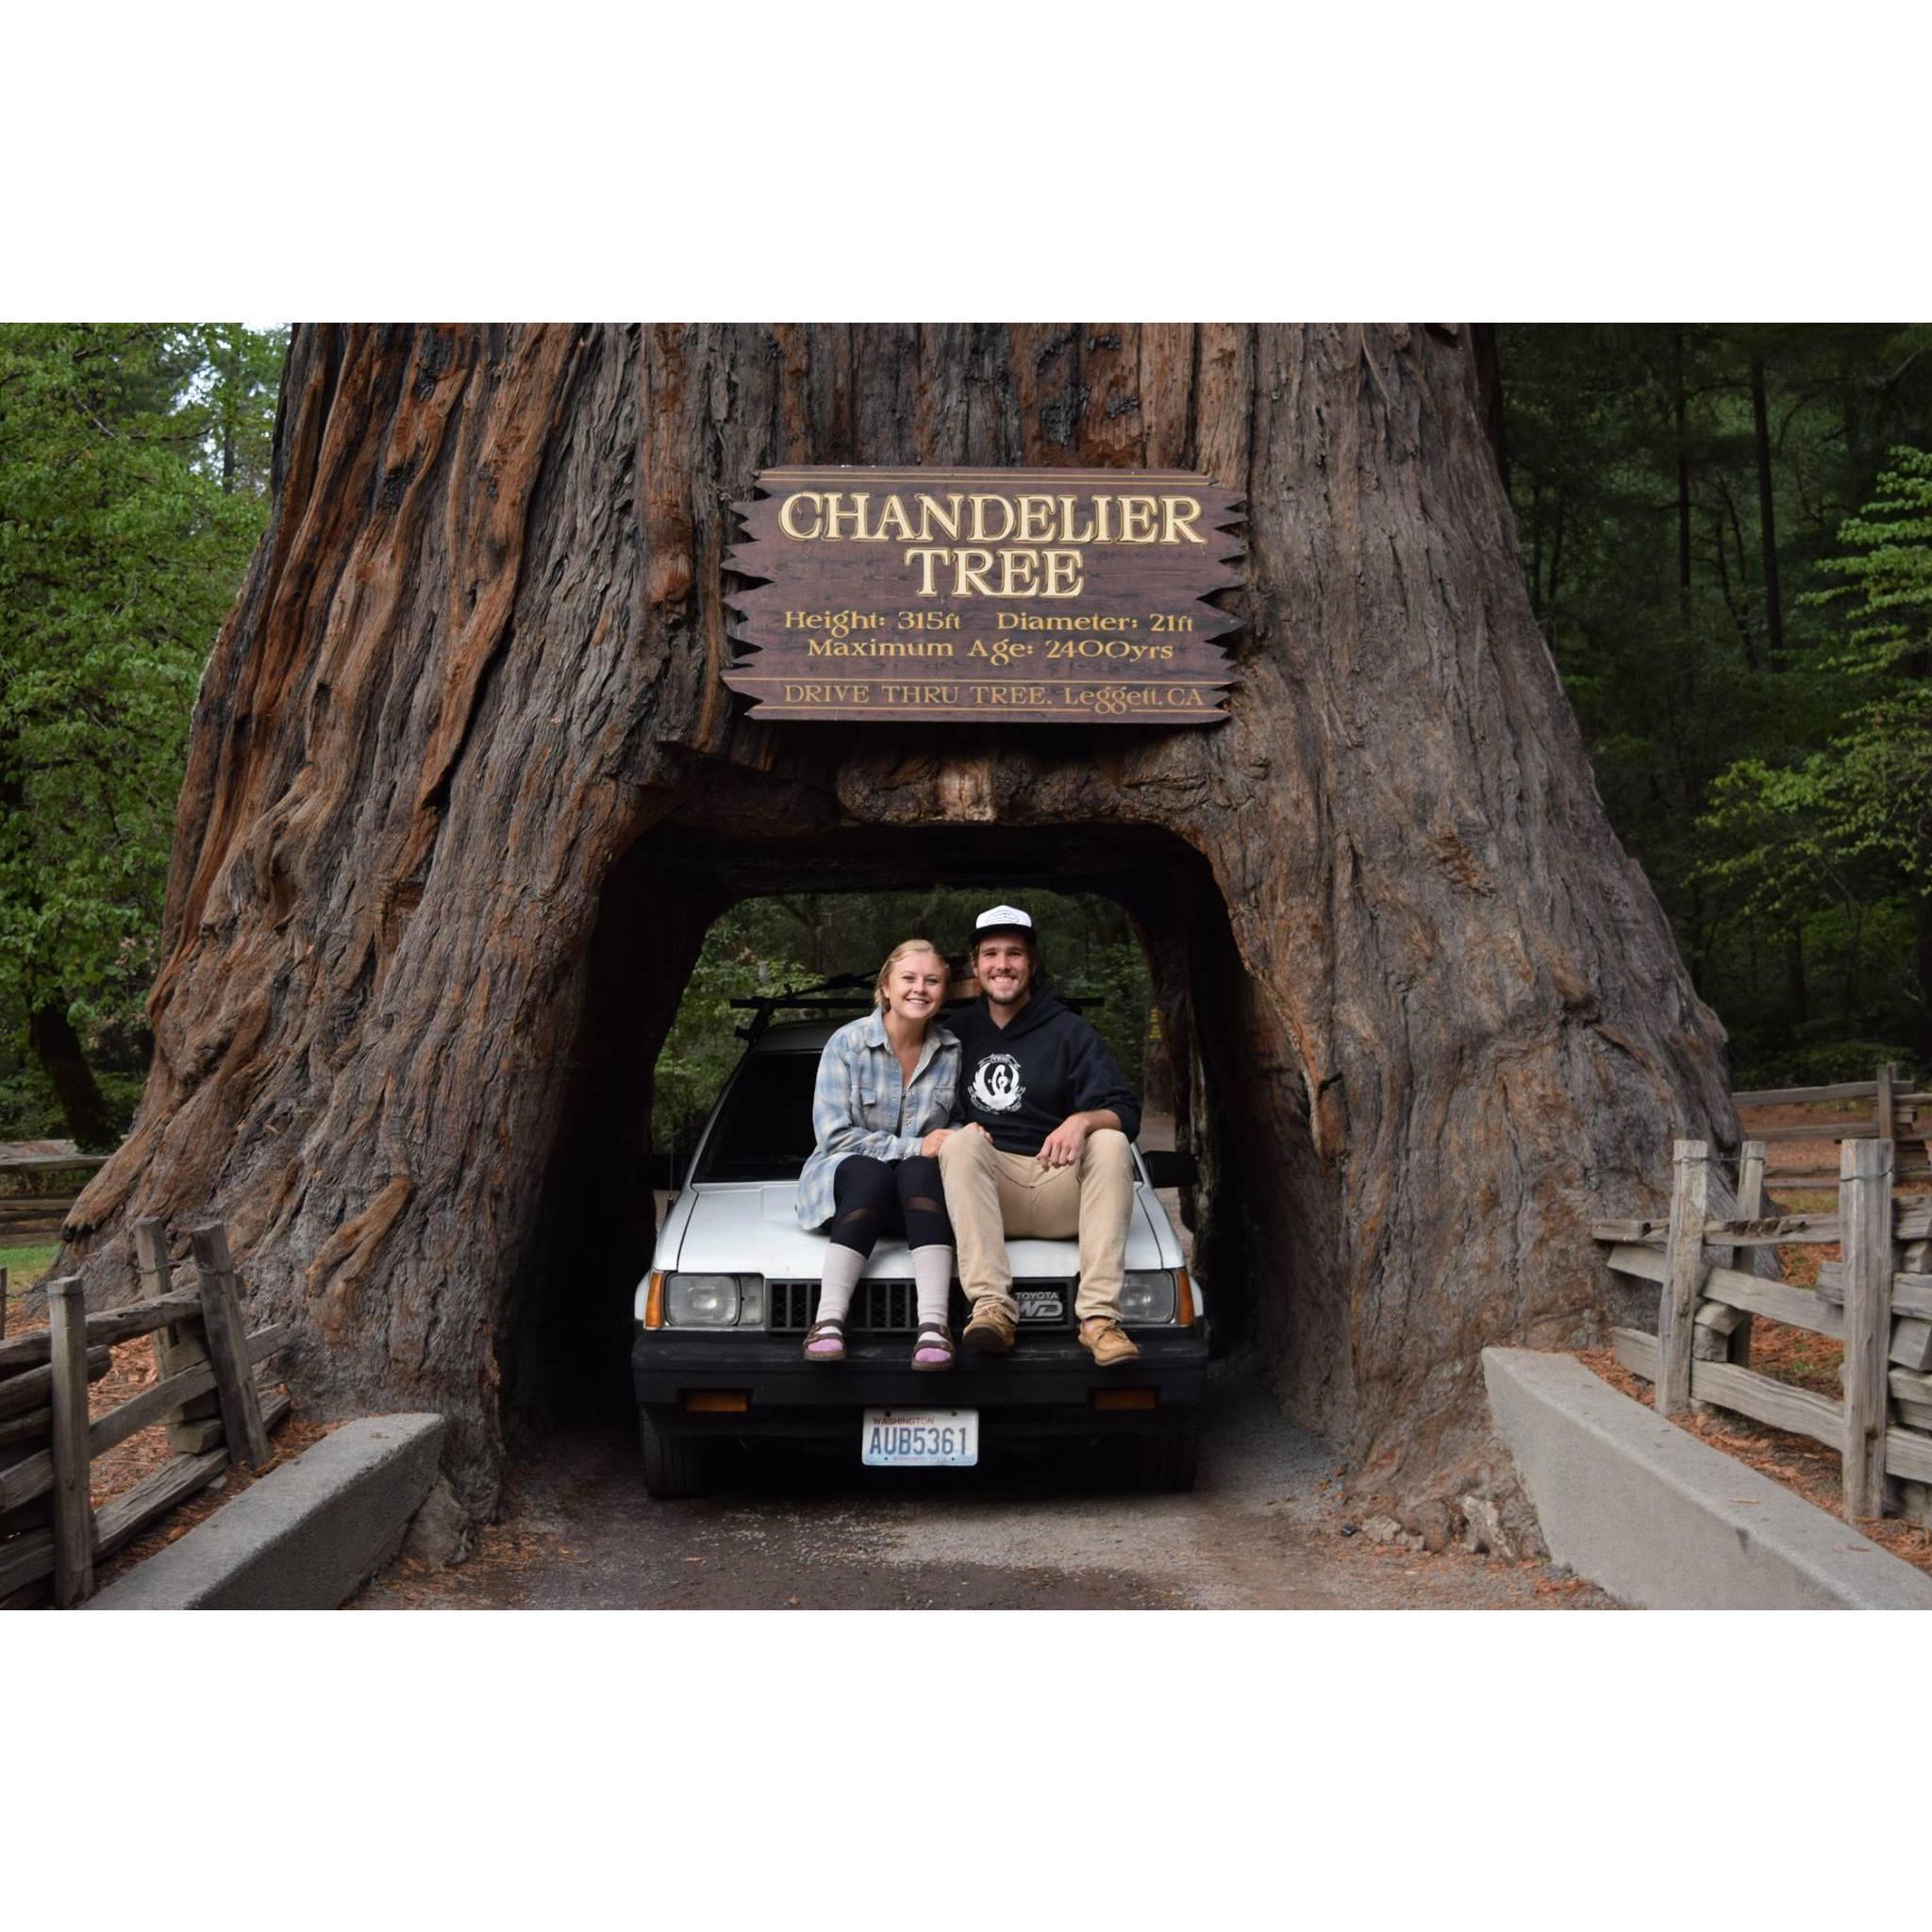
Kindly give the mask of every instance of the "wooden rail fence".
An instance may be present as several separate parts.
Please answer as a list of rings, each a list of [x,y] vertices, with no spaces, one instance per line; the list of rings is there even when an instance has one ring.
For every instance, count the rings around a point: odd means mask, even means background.
[[[1928,1158],[1927,1131],[1932,1125],[1932,1091],[1905,1091],[1895,1062],[1879,1065],[1873,1080],[1807,1087],[1734,1092],[1730,1098],[1738,1108],[1776,1105],[1812,1105],[1866,1100],[1872,1103],[1871,1114],[1861,1117],[1836,1116],[1822,1121],[1759,1129],[1757,1139],[1763,1142],[1868,1139],[1897,1142],[1894,1174],[1902,1182],[1932,1177],[1932,1158]],[[1830,1184],[1840,1178],[1836,1169],[1777,1170],[1772,1175],[1778,1185]]]
[[[1658,1333],[1619,1327],[1611,1332],[1618,1362],[1652,1382],[1658,1412],[1674,1417],[1698,1402],[1804,1435],[1840,1452],[1846,1518],[1898,1514],[1932,1526],[1932,1195],[1894,1194],[1894,1141],[1862,1137],[1842,1141],[1836,1214],[1767,1215],[1764,1211],[1764,1143],[1742,1143],[1736,1195],[1706,1141],[1677,1141],[1670,1220],[1606,1221],[1594,1224],[1613,1269],[1658,1285]],[[1842,1400],[1835,1400],[1750,1369],[1751,1317],[1790,1324],[1843,1342]],[[1842,1259],[1822,1268],[1816,1290],[1736,1266],[1740,1252],[1757,1263],[1779,1245],[1840,1244]]]
[[[286,1394],[264,1399],[254,1369],[286,1346],[293,1331],[283,1325],[244,1333],[238,1281],[221,1224],[193,1230],[191,1263],[170,1269],[159,1223],[149,1220],[135,1226],[142,1295],[132,1305],[89,1314],[76,1278],[44,1282],[50,1325],[0,1340],[0,1603],[52,1577],[54,1601],[66,1607],[92,1593],[94,1566],[233,1463],[258,1469],[269,1459],[268,1433],[290,1410]],[[141,1430],[165,1423],[175,1454],[153,1474],[96,1510],[90,1502],[92,1460]],[[112,1344],[143,1335],[153,1337],[158,1379],[100,1416],[90,1416],[88,1386],[108,1372]]]
[[[81,1155],[69,1141],[0,1143],[0,1175],[14,1176],[26,1190],[0,1193],[0,1248],[34,1239],[59,1236],[64,1222],[90,1175],[110,1158],[106,1155]],[[45,1193],[38,1190],[51,1181],[58,1191]]]

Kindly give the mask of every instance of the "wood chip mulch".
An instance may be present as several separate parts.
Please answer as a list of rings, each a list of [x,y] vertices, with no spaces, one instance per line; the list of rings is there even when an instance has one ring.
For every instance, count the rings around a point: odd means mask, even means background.
[[[332,1431],[340,1424],[311,1422],[292,1412],[270,1436],[271,1459],[260,1471],[250,1472],[235,1464],[199,1492],[184,1501],[150,1529],[96,1568],[97,1591],[215,1513],[225,1503]],[[164,1431],[160,1427],[142,1433],[156,1437],[158,1443],[150,1467],[158,1466],[169,1455]],[[131,1447],[142,1439],[134,1438],[125,1447]]]
[[[295,1410],[269,1434],[271,1460],[255,1473],[235,1464],[96,1569],[97,1591],[187,1532],[269,1473],[303,1452],[341,1424],[306,1420]],[[164,1424],[155,1424],[105,1452],[92,1465],[92,1500],[95,1508],[141,1482],[173,1456]],[[129,1399],[157,1378],[152,1339],[141,1336],[113,1348],[113,1367],[91,1391],[90,1411],[95,1417]]]

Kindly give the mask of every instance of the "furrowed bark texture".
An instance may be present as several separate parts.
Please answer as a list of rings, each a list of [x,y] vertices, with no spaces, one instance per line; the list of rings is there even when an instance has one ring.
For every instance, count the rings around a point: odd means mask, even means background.
[[[595,1358],[621,1382],[626,1295],[648,1257],[651,1203],[641,1185],[651,1063],[709,918],[744,891],[959,879],[1091,885],[1125,903],[1148,941],[1204,1184],[1200,1251],[1218,1311],[1244,1326],[1297,1416],[1345,1445],[1361,1484],[1411,1499],[1454,1492],[1486,1454],[1479,1348],[1588,1337],[1612,1294],[1587,1231],[1592,1214],[1657,1210],[1674,1135],[1734,1141],[1716,1022],[1693,996],[1653,893],[1614,841],[1520,579],[1468,331],[1446,327],[302,328],[292,343],[276,447],[274,521],[204,680],[178,822],[150,1080],[134,1132],[76,1208],[70,1252],[100,1302],[132,1291],[131,1221],[225,1218],[258,1322],[298,1324],[292,1379],[320,1409],[435,1406],[452,1417],[452,1474],[474,1509],[491,1505],[509,1416],[556,1367]],[[1249,496],[1251,554],[1230,724],[1194,730],[752,725],[722,683],[728,506],[768,464],[912,462],[1199,466]]]

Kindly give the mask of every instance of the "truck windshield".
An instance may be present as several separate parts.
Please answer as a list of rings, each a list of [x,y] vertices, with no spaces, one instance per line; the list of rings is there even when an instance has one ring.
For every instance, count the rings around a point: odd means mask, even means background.
[[[796,1180],[814,1145],[811,1110],[819,1056],[815,1051],[754,1053],[743,1064],[722,1107],[696,1174],[696,1180]]]

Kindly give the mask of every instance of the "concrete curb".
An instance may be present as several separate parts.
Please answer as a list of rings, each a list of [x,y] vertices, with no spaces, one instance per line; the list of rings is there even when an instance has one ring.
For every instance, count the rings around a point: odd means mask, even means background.
[[[1632,1605],[1658,1608],[1932,1608],[1932,1579],[1831,1515],[1630,1400],[1569,1356],[1490,1347],[1482,1357],[1492,1422],[1512,1456],[1554,1559]]]
[[[336,1608],[393,1555],[434,1479],[446,1425],[439,1414],[401,1414],[360,1419],[345,1424],[248,1489],[208,1519],[90,1601],[88,1609]]]

